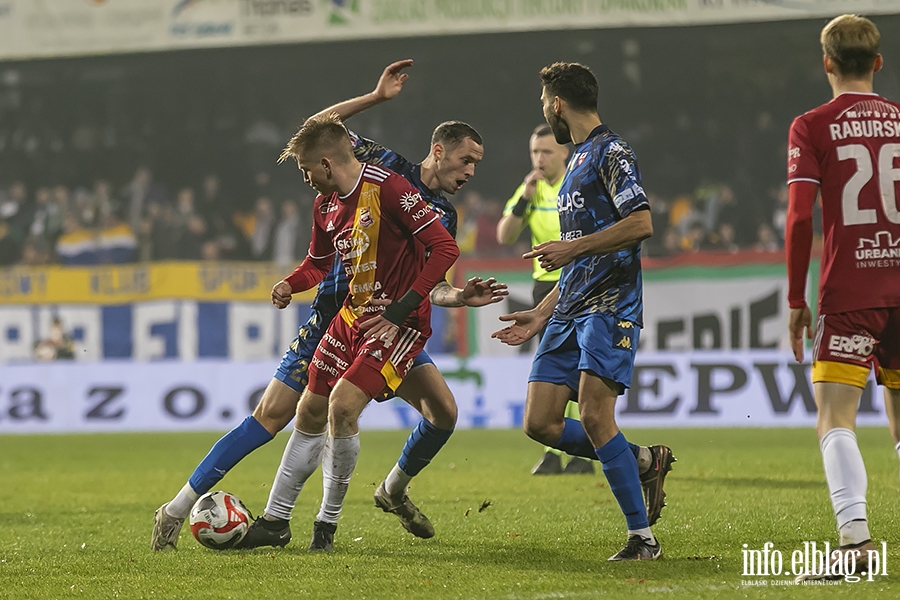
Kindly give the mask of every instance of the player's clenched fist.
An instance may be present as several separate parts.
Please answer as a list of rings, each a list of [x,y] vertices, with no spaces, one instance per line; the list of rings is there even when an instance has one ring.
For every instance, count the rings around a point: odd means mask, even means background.
[[[292,292],[291,285],[283,280],[273,286],[271,298],[272,298],[272,302],[277,308],[282,309],[288,306],[291,301]]]

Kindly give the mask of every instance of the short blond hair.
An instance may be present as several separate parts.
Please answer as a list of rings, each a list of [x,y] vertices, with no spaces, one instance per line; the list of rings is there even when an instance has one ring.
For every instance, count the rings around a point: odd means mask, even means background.
[[[841,75],[851,77],[864,77],[873,71],[875,61],[879,54],[880,33],[874,23],[867,18],[851,14],[845,14],[831,20],[822,30],[820,39],[824,55],[831,59]]]
[[[279,164],[289,158],[294,158],[299,161],[302,156],[308,157],[313,154],[320,154],[340,163],[345,163],[353,158],[352,146],[347,129],[336,112],[326,114],[316,115],[307,119],[297,132],[293,135],[279,157]]]

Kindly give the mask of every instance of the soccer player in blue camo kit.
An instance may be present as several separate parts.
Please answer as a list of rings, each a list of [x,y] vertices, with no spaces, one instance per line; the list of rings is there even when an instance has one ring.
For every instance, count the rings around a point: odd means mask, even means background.
[[[597,111],[598,82],[588,68],[576,63],[555,63],[541,70],[543,113],[559,144],[573,142],[575,147],[557,198],[562,238],[537,245],[524,258],[538,258],[542,267],[548,270],[563,268],[558,286],[534,309],[500,317],[514,323],[492,335],[507,344],[518,345],[530,339],[546,324],[529,379],[523,427],[531,438],[576,456],[592,456],[600,460],[611,490],[626,518],[628,533],[626,546],[608,560],[651,560],[661,557],[661,548],[650,529],[664,503],[663,481],[674,459],[668,446],[651,446],[650,467],[641,475],[637,462],[642,448],[628,442],[615,423],[615,400],[630,385],[642,318],[642,284],[640,262],[640,242],[652,234],[650,211],[633,150],[601,121]],[[577,387],[581,422],[563,418],[571,387]],[[577,383],[571,380],[571,365],[577,363],[580,374]],[[643,481],[647,507],[641,499]]]

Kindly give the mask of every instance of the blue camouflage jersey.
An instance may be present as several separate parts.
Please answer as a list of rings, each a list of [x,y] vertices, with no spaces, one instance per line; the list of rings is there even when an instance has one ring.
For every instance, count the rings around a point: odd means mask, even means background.
[[[378,143],[349,131],[355,157],[361,162],[385,167],[402,176],[421,192],[422,198],[434,212],[440,216],[441,222],[454,239],[457,233],[457,211],[441,192],[435,192],[426,187],[421,181],[421,164],[411,162],[402,156]],[[313,312],[307,325],[301,328],[301,336],[307,327],[320,328],[319,337],[338,312],[349,291],[348,283],[341,260],[337,255],[331,269],[319,286],[311,307]]]
[[[572,240],[606,229],[635,211],[649,208],[633,149],[620,137],[605,125],[600,125],[593,130],[585,141],[575,147],[557,198],[562,240]],[[579,257],[562,268],[559,284],[560,296],[553,315],[557,319],[568,320],[594,313],[607,314],[642,326],[642,280],[640,260],[640,243],[611,254]]]

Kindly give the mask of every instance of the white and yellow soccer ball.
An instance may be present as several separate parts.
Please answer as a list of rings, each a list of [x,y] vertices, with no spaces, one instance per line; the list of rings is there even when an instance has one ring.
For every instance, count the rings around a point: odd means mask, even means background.
[[[250,514],[240,499],[230,493],[222,491],[212,491],[201,496],[194,505],[190,514],[190,528],[193,535],[200,544],[208,548],[219,550],[232,548],[242,540],[248,531],[251,519]]]

